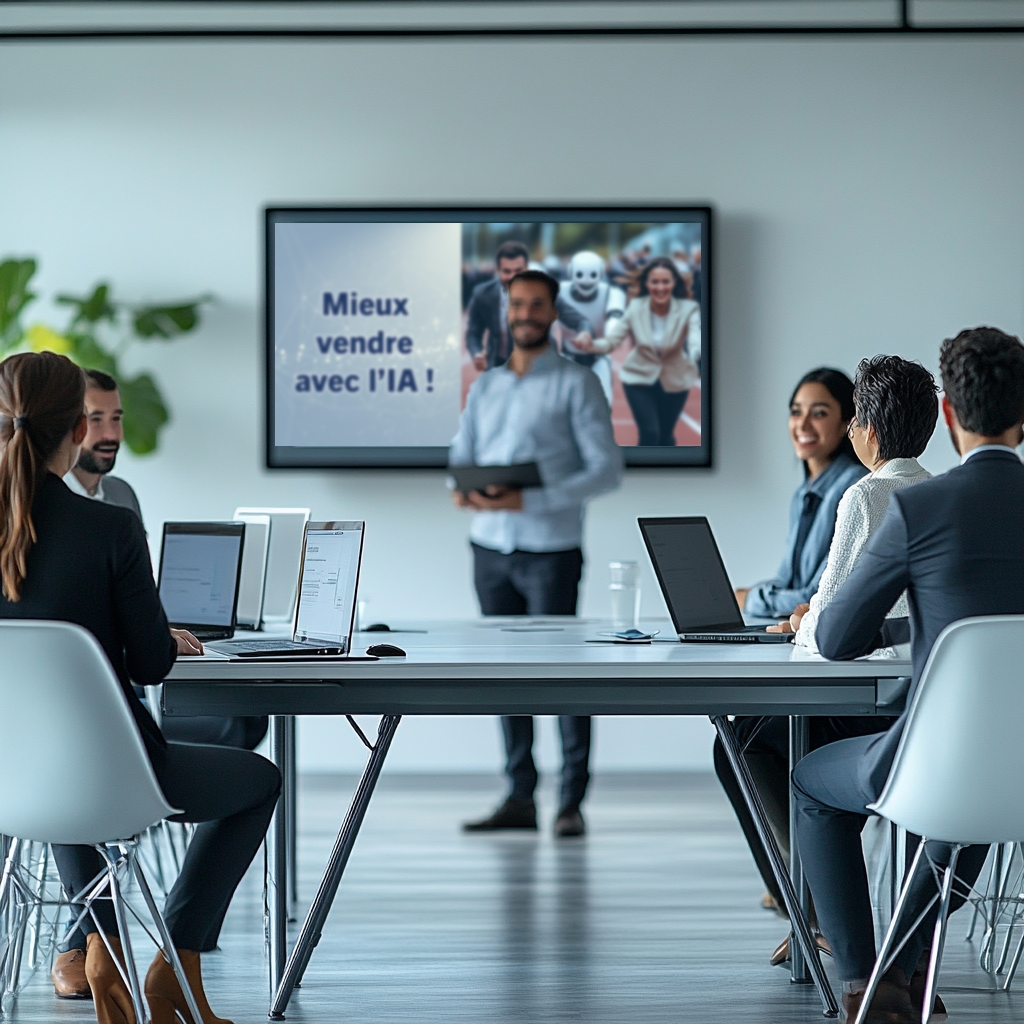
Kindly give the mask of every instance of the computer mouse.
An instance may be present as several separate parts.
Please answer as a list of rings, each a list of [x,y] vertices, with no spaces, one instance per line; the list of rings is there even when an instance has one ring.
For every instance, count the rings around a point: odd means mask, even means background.
[[[366,654],[377,657],[405,657],[406,653],[404,650],[391,644],[384,643],[372,645],[366,649]]]
[[[390,628],[389,625],[382,623],[374,623],[365,627],[364,632],[390,632]]]

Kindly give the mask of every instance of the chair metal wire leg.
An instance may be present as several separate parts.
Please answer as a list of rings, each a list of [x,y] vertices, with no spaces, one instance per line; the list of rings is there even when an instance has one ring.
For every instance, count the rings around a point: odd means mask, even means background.
[[[854,1024],[862,1024],[885,969],[885,963],[895,942],[897,932],[911,888],[924,853],[925,841],[922,837],[910,868],[906,873],[901,891],[894,907],[892,917],[861,1002]]]
[[[944,876],[939,909],[934,930],[931,953],[926,979],[922,1011],[922,1024],[928,1024],[934,1002],[937,978],[941,965],[943,950],[947,929],[951,898],[954,885],[956,866],[962,849],[962,845],[954,845]]]
[[[125,961],[125,970],[138,1022],[148,1020],[148,1009],[143,997],[133,953],[123,895],[117,875],[116,862],[105,848],[98,847],[108,864],[108,877],[111,896]]]
[[[134,854],[129,854],[130,866],[152,919],[163,943],[163,953],[171,966],[182,990],[187,1005],[194,1022],[202,1021],[202,1016],[186,977],[171,936],[164,919],[155,902],[141,866]]]
[[[996,966],[994,961],[998,922],[1005,902],[1006,887],[1008,883],[1009,867],[1006,857],[1006,847],[1010,844],[998,844],[995,848],[993,871],[995,887],[990,899],[990,906],[986,929],[983,937],[979,958],[979,966],[987,973],[995,973]]]
[[[1015,975],[1024,952],[1024,934],[1022,934],[1017,946],[1009,967],[1006,977],[1002,986],[1003,991],[1009,992]]]

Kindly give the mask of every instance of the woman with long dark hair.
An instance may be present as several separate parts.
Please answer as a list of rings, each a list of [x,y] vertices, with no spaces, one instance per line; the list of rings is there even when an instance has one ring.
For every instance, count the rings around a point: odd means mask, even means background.
[[[631,300],[623,316],[610,322],[603,338],[595,339],[587,349],[596,353],[609,353],[628,339],[634,347],[621,367],[619,375],[638,430],[638,446],[674,446],[676,426],[691,389],[700,379],[701,330],[700,305],[689,298],[686,284],[672,260],[666,257],[656,257],[644,266],[638,277],[639,295]]]
[[[212,949],[235,888],[261,845],[280,790],[280,774],[271,762],[248,750],[167,742],[131,685],[157,684],[167,675],[178,653],[195,650],[189,639],[172,635],[158,597],[142,524],[132,511],[74,495],[61,479],[75,464],[86,432],[84,372],[65,357],[44,352],[17,354],[0,363],[0,618],[60,620],[79,624],[97,637],[119,681],[168,804],[184,811],[175,820],[198,823],[180,873],[166,901],[164,914],[205,1024],[226,1024],[210,1010],[202,985],[199,953]],[[100,1024],[136,1024],[131,998],[94,922],[88,916],[81,927],[88,933],[84,969]],[[181,989],[167,961],[158,952],[146,978],[145,991],[154,1024],[175,1024],[179,1014],[190,1020]],[[64,887],[71,894],[80,892],[103,868],[97,850],[84,846],[54,846],[53,852]],[[112,904],[98,900],[93,909],[114,951],[122,955]]]
[[[794,388],[789,405],[789,435],[796,456],[803,464],[804,479],[791,500],[788,533],[780,568],[772,578],[736,592],[741,608],[750,616],[777,618],[787,617],[801,604],[809,602],[824,571],[835,526],[838,503],[848,487],[868,472],[857,458],[848,435],[849,426],[855,415],[853,381],[840,370],[822,367],[806,373]]]

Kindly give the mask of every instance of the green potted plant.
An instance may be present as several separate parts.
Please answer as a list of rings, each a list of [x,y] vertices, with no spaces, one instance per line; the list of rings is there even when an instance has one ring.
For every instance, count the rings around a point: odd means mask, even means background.
[[[0,359],[17,351],[54,351],[66,355],[84,368],[102,370],[117,379],[124,412],[125,443],[134,454],[149,454],[157,449],[160,431],[170,419],[170,412],[158,385],[149,371],[128,377],[119,370],[119,362],[130,344],[174,340],[199,327],[201,305],[212,300],[208,294],[189,301],[159,304],[134,304],[114,301],[109,283],[99,282],[87,296],[57,294],[55,302],[70,309],[68,321],[60,331],[40,321],[23,327],[22,314],[37,297],[30,287],[38,265],[34,258],[0,260]]]

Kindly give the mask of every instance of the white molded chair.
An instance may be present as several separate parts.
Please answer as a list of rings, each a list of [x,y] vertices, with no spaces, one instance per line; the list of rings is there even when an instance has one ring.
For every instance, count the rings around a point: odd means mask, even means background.
[[[80,626],[59,622],[2,619],[0,629],[0,751],[0,833],[14,837],[0,879],[0,914],[5,912],[13,894],[15,901],[25,894],[16,877],[19,846],[30,842],[95,846],[106,867],[81,893],[68,894],[72,903],[84,905],[95,921],[94,901],[111,899],[125,956],[124,981],[132,996],[138,1021],[149,1019],[134,961],[128,927],[129,912],[145,927],[142,919],[122,895],[123,877],[135,879],[161,941],[157,943],[174,970],[194,1020],[202,1020],[162,915],[156,905],[137,856],[138,837],[152,825],[178,812],[167,803],[154,773],[121,687],[96,639]],[[8,933],[1,960],[5,964],[17,956],[18,937]]]
[[[993,616],[965,619],[950,625],[938,636],[921,677],[885,787],[871,810],[922,838],[898,900],[855,1024],[861,1024],[878,982],[904,944],[896,939],[911,884],[923,859],[927,839],[950,843],[953,852],[929,908],[939,902],[925,991],[923,1021],[927,1024],[942,956],[957,861],[961,851],[967,845],[1007,843],[1024,839],[1024,788],[1020,784],[1020,723],[1024,718],[1024,616]]]

